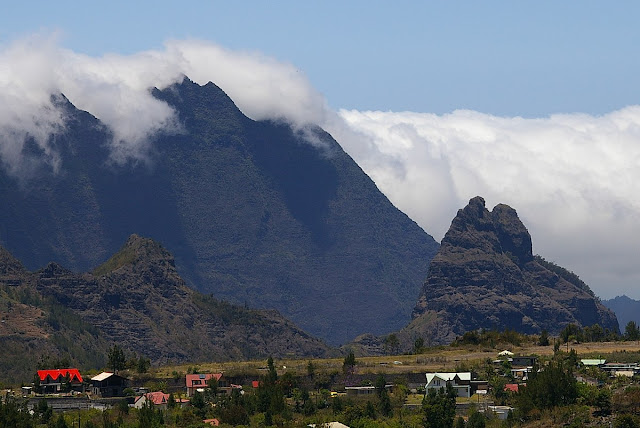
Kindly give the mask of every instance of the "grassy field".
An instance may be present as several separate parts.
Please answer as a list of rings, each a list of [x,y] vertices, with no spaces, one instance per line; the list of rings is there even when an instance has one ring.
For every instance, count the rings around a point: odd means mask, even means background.
[[[517,355],[530,355],[549,356],[553,354],[553,346],[542,346],[526,345],[521,347],[507,346],[499,348],[477,347],[450,347],[446,346],[428,349],[418,355],[398,355],[392,356],[358,357],[358,373],[383,373],[388,374],[399,373],[415,373],[431,371],[452,371],[488,359],[495,359],[501,350],[507,349]],[[229,375],[246,374],[262,374],[266,372],[266,360],[256,360],[254,361],[239,361],[219,363],[204,363],[161,367],[157,369],[158,377],[172,377],[177,373],[182,374],[190,371],[205,372],[223,372]],[[561,346],[560,349],[564,351],[575,349],[579,357],[583,358],[603,356],[615,352],[640,352],[640,342],[595,342],[593,343],[577,343]],[[339,358],[332,359],[282,359],[276,360],[276,366],[280,374],[290,372],[297,374],[303,374],[307,372],[308,361],[312,361],[316,372],[328,372],[342,370],[343,359]]]

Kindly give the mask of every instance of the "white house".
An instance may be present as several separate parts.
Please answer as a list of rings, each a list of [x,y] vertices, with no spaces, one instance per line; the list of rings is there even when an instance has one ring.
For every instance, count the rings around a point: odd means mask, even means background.
[[[427,383],[426,384],[426,392],[428,393],[430,389],[434,389],[438,391],[442,388],[446,388],[447,382],[450,382],[458,397],[471,397],[471,378],[472,380],[471,372],[451,372],[449,373],[427,373],[426,376]]]

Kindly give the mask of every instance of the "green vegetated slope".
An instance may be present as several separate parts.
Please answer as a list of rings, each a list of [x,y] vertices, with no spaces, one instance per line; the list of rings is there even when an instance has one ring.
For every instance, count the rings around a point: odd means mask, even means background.
[[[218,87],[211,83],[202,87],[186,79],[181,83],[153,94],[174,108],[181,126],[175,134],[155,135],[148,163],[129,163],[121,167],[109,162],[110,133],[98,120],[61,97],[58,102],[67,117],[67,129],[52,138],[52,144],[60,154],[60,171],[55,173],[41,161],[42,153],[33,153],[34,168],[28,179],[18,180],[0,171],[0,199],[7,202],[0,208],[0,242],[32,270],[54,260],[75,271],[91,270],[116,251],[129,234],[137,233],[163,243],[175,256],[177,270],[191,287],[237,304],[276,309],[309,332],[336,344],[366,332],[381,334],[402,328],[410,319],[411,310],[438,244],[413,221],[396,209],[330,135],[315,126],[297,132],[285,124],[247,119]]]
[[[34,372],[39,360],[49,355],[68,360],[85,368],[103,367],[108,347],[115,343],[130,352],[149,357],[154,364],[260,358],[275,356],[320,357],[338,355],[335,350],[300,329],[273,310],[253,310],[223,302],[187,287],[176,271],[173,257],[157,242],[132,234],[122,249],[92,273],[76,274],[52,262],[38,272],[28,272],[5,250],[0,251],[0,301],[3,317],[0,326],[0,341],[4,345],[0,351],[0,379],[23,379]]]
[[[466,332],[478,329],[510,329],[529,334],[538,333],[544,329],[555,335],[570,322],[583,327],[598,324],[615,332],[619,331],[615,314],[600,303],[586,284],[574,274],[532,253],[531,236],[518,217],[516,211],[507,205],[499,204],[491,212],[486,209],[484,199],[476,197],[463,209],[459,210],[442,242],[439,252],[433,260],[419,300],[414,310],[414,321],[401,332],[407,342],[413,337],[424,337],[432,343],[447,343]]]
[[[8,252],[0,246],[0,381],[18,383],[30,380],[39,364],[46,359],[63,359],[72,355],[74,360],[92,367],[101,367],[104,363],[104,357],[109,341],[100,335],[99,331],[61,303],[38,292],[35,285],[43,272],[30,273]]]

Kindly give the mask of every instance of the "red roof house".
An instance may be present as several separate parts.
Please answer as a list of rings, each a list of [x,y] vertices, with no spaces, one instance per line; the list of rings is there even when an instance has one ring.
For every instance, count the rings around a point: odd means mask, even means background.
[[[144,407],[147,403],[151,403],[158,408],[166,409],[168,405],[169,398],[169,394],[166,394],[161,391],[157,391],[155,392],[150,392],[143,395],[136,399],[134,403],[134,408],[140,408]]]
[[[224,393],[228,389],[230,389],[228,382],[224,378],[222,373],[210,373],[208,374],[186,374],[186,380],[187,396],[191,397],[197,390],[203,390],[208,387],[210,379],[216,379],[218,386]]]
[[[54,393],[61,392],[64,388],[64,384],[68,381],[72,389],[76,390],[82,387],[83,381],[81,374],[77,368],[67,368],[65,369],[38,370],[37,373],[40,384],[40,386],[45,393]]]
[[[519,385],[517,384],[506,384],[504,387],[504,391],[508,391],[512,392],[517,393],[519,389]]]

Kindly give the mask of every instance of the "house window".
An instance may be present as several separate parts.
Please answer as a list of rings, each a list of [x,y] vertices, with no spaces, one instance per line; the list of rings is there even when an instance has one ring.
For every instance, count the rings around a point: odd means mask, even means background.
[[[193,380],[192,384],[195,385],[201,385],[201,381],[199,380]]]

